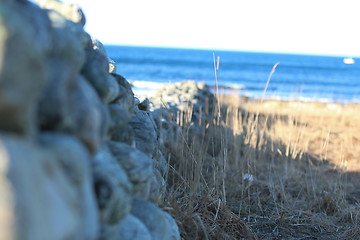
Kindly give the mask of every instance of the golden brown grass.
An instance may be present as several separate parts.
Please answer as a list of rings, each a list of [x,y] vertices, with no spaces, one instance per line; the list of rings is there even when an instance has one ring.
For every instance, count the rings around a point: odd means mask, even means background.
[[[171,166],[167,176],[170,191],[164,208],[175,217],[180,229],[182,239],[358,239],[360,231],[360,151],[360,105],[347,105],[274,101],[245,101],[235,96],[219,96],[219,102],[221,113],[216,109],[207,116],[202,117],[202,121],[197,127],[190,123],[191,109],[186,113],[180,115],[185,118],[180,121],[182,129],[181,137],[183,141],[175,147],[172,143],[165,143],[166,156]]]

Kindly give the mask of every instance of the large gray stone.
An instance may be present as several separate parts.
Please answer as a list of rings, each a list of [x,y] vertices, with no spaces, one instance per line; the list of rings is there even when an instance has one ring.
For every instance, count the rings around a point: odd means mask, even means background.
[[[44,130],[53,130],[68,133],[76,136],[83,141],[88,148],[90,152],[95,153],[97,149],[106,136],[109,118],[107,110],[93,89],[82,76],[75,74],[70,68],[66,62],[52,60],[52,65],[53,73],[51,81],[43,95],[39,105],[39,126]]]
[[[180,236],[177,225],[170,215],[167,214],[153,204],[139,199],[134,199],[133,202],[132,209],[131,213],[141,221],[142,221],[149,231],[153,239],[162,240],[179,240]]]
[[[47,9],[51,9],[56,11],[63,15],[64,17],[73,22],[81,24],[81,26],[84,26],[86,21],[85,16],[79,5],[75,4],[66,4],[56,0],[37,0],[36,3],[42,8]]]
[[[8,176],[10,168],[10,160],[11,156],[8,155],[8,150],[6,150],[2,139],[0,143],[0,196],[1,194],[0,203],[0,239],[16,239],[19,234],[17,232],[20,227],[16,221],[17,218],[15,210],[15,194],[13,184],[9,181]]]
[[[153,240],[150,233],[149,232],[146,227],[141,221],[131,214],[128,214],[121,222],[116,225],[112,226],[107,225],[103,226],[100,238],[100,240],[120,240],[118,239],[125,240]]]
[[[140,150],[150,157],[152,157],[155,153],[156,148],[157,140],[155,129],[155,125],[151,119],[150,118],[147,112],[139,110],[136,110],[134,115],[131,120],[130,123],[134,131],[136,144],[136,148]]]
[[[110,103],[115,101],[119,99],[119,98],[122,93],[120,91],[120,87],[116,79],[110,74],[108,74],[107,79],[107,80],[109,83],[109,91],[108,96],[106,102]]]
[[[152,240],[151,235],[144,224],[141,221],[131,214],[128,214],[126,218],[120,223],[119,227],[119,239],[128,240]]]
[[[115,224],[125,217],[130,211],[132,199],[130,195],[133,187],[124,169],[118,164],[116,160],[109,151],[106,145],[103,145],[94,157],[93,162],[94,184],[100,213],[101,221],[107,224]]]
[[[1,239],[37,240],[96,239],[98,227],[96,213],[91,200],[92,195],[90,185],[91,176],[88,172],[85,152],[75,140],[64,142],[52,141],[48,144],[46,149],[10,135],[0,135],[0,142],[0,200],[0,223],[5,223],[6,230],[0,232]],[[63,155],[68,151],[70,155]],[[86,229],[90,227],[94,229]]]
[[[100,52],[92,49],[87,49],[86,52],[87,59],[85,64],[82,70],[82,73],[84,76],[95,89],[100,97],[104,102],[109,103],[113,102],[119,99],[120,96],[123,95],[123,89],[121,93],[119,84],[117,80],[114,76],[109,74],[109,66],[107,57]]]
[[[111,134],[111,141],[125,143],[131,146],[135,147],[135,142],[134,131],[130,125],[129,124],[125,126],[119,129],[118,129]]]
[[[176,122],[167,120],[164,118],[168,115],[164,114],[165,113],[169,111],[162,109],[161,110],[153,112],[152,116],[157,127],[159,138],[158,136],[160,146],[166,145],[170,145],[175,149],[177,148],[179,144],[183,141],[183,135],[181,126],[179,126]]]
[[[71,25],[72,23],[65,19],[60,13],[53,11],[46,11],[51,21],[52,28],[51,31],[52,47],[46,62],[47,73],[46,78],[49,79],[49,83],[42,96],[39,109],[40,121],[39,121],[42,129],[55,130],[70,128],[63,125],[68,124],[72,109],[73,102],[70,101],[74,92],[74,89],[78,88],[79,83],[77,83],[79,72],[85,61],[85,53],[80,40],[73,33]]]
[[[163,198],[166,191],[166,183],[164,179],[162,177],[160,173],[157,169],[153,169],[154,173],[150,179],[150,193],[148,199],[151,202],[158,205],[161,201],[162,197]]]
[[[39,125],[41,129],[48,130],[58,130],[64,128],[65,121],[69,117],[70,113],[71,106],[73,103],[69,102],[70,97],[72,89],[76,87],[76,82],[78,78],[76,71],[71,64],[70,64],[63,59],[57,58],[53,58],[48,60],[47,64],[48,68],[48,77],[49,81],[50,81],[42,95],[39,105],[38,113],[39,117]]]
[[[66,16],[60,12],[55,10],[48,10],[50,19],[52,20],[54,28],[55,27],[64,27],[68,30],[71,35],[77,39],[83,48],[91,48],[92,46],[91,38],[89,34],[88,33],[84,31],[83,26],[79,23],[74,22],[70,20],[68,20]]]
[[[119,129],[125,127],[126,124],[128,124],[131,118],[131,116],[128,111],[126,111],[119,106],[120,105],[113,103],[115,104],[109,104],[108,107],[110,115],[109,134],[111,135]]]
[[[65,174],[67,175],[67,179],[73,184],[75,191],[78,191],[78,198],[83,200],[77,202],[77,208],[80,209],[83,217],[82,221],[83,227],[82,231],[84,239],[96,239],[99,232],[99,219],[94,190],[93,189],[93,180],[91,168],[90,156],[82,144],[74,138],[63,134],[53,133],[43,133],[39,138],[41,145],[49,151],[51,155],[57,157]]]
[[[72,134],[79,138],[87,147],[91,153],[95,153],[105,138],[107,132],[108,122],[108,114],[104,106],[91,86],[79,75],[76,82],[76,85],[72,91],[68,100],[69,108],[69,114],[64,121],[63,127],[62,131]]]
[[[170,225],[170,237],[167,239],[172,240],[180,240],[180,234],[178,226],[176,222],[172,216],[166,212],[163,212],[167,220]]]
[[[116,73],[116,64],[113,60],[109,58],[105,48],[101,42],[97,39],[92,37],[92,41],[93,49],[98,52],[100,53],[108,59],[109,65],[109,73]]]
[[[139,110],[146,111],[150,111],[150,102],[148,98],[145,98],[141,100],[138,106]]]
[[[147,199],[149,197],[150,189],[150,183],[149,179],[153,176],[152,164],[152,160],[142,152],[126,144],[110,141],[109,140],[108,145],[111,152],[118,162],[125,170],[134,187],[133,192],[133,196],[143,199]]]
[[[67,15],[62,11],[55,7],[54,8],[48,7],[44,7],[48,13],[49,16],[52,22],[52,26],[55,28],[62,28],[66,29],[68,33],[70,38],[76,38],[82,47],[83,48],[91,48],[92,46],[90,35],[86,32],[84,31],[83,26],[80,22],[75,22],[71,19],[69,19],[69,15]],[[77,5],[74,5],[70,8],[74,7],[74,12],[79,12],[80,14],[78,16],[82,15],[83,18],[83,16],[82,12]],[[69,9],[65,4],[62,4],[63,9],[66,11],[66,8]],[[58,41],[63,39],[58,39],[54,38],[54,41]],[[44,0],[47,1],[53,1],[51,0]],[[58,1],[54,1],[52,2],[56,2]]]
[[[113,85],[109,82],[108,77],[109,74],[107,57],[96,51],[92,49],[86,49],[86,62],[82,70],[83,75],[95,89],[101,99],[105,102],[109,102],[113,99],[110,99],[111,86]]]
[[[110,150],[113,155],[119,163],[125,169],[128,174],[131,181],[134,182],[144,182],[148,180],[153,173],[152,168],[152,160],[140,151],[126,144],[110,141],[106,144],[108,144]]]
[[[107,58],[108,58],[108,56],[105,48],[101,42],[97,39],[93,37],[91,38],[92,40],[92,45],[94,50],[100,53]]]
[[[173,115],[173,119],[177,117],[177,112],[179,111],[185,114],[190,114],[192,122],[196,123],[197,125],[201,118],[202,122],[208,121],[212,121],[212,115],[214,108],[215,99],[208,86],[203,83],[197,83],[197,82],[188,80],[188,81],[179,82],[172,84],[165,85],[156,92],[154,96],[149,99],[153,104],[153,109],[162,108],[166,108]]]
[[[116,74],[112,74],[110,75],[114,76],[120,86],[120,92],[119,97],[116,102],[118,104],[124,109],[128,111],[131,114],[133,114],[135,110],[134,94],[129,83],[125,78],[120,75]]]
[[[78,73],[83,66],[85,62],[85,52],[83,48],[87,45],[87,41],[91,41],[87,38],[89,38],[83,30],[79,25],[74,23],[67,20],[59,13],[55,11],[49,10],[45,10],[51,22],[51,39],[52,47],[50,55],[51,58],[58,58],[70,64],[74,70]]]
[[[50,22],[47,16],[35,5],[29,2],[12,2],[0,1],[0,7],[1,11],[0,18],[0,116],[0,129],[4,131],[10,131],[25,134],[31,134],[35,132],[36,107],[36,103],[40,97],[41,92],[47,83],[46,79],[45,58],[51,48],[51,39],[49,34]]]

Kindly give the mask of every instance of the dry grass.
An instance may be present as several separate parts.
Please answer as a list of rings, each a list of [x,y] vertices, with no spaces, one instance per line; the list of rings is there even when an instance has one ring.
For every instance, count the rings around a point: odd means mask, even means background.
[[[167,178],[170,188],[165,209],[175,217],[180,228],[182,239],[358,239],[360,231],[359,221],[360,205],[360,118],[360,107],[356,105],[346,105],[273,101],[258,102],[254,101],[241,101],[235,96],[219,96],[221,114],[217,109],[202,118],[202,122],[197,127],[190,123],[191,109],[186,113],[180,115],[185,117],[181,122],[183,142],[175,147],[170,143],[165,144],[166,155],[171,165]]]

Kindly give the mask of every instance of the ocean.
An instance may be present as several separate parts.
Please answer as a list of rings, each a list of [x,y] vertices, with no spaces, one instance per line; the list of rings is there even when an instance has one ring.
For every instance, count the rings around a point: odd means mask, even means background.
[[[360,103],[360,59],[355,59],[355,64],[344,64],[344,57],[337,57],[302,55],[246,52],[164,48],[117,46],[105,46],[109,56],[117,65],[117,73],[123,76],[134,85],[134,94],[140,96],[150,94],[164,84],[188,80],[193,80],[205,83],[212,87],[216,85],[214,69],[213,53],[220,58],[218,73],[218,83],[221,92],[234,93],[253,98],[262,98],[269,75],[274,65],[279,63],[271,78],[265,94],[265,99],[275,99],[345,103],[352,102]]]

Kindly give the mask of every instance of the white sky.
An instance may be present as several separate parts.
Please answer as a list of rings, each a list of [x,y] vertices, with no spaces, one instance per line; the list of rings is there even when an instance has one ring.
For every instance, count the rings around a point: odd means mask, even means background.
[[[86,30],[105,44],[158,46],[219,49],[254,51],[303,53],[348,56],[360,56],[360,1],[356,0],[219,0],[183,0],[179,1],[165,0],[65,0],[65,2],[76,2],[82,7],[87,19]]]

